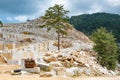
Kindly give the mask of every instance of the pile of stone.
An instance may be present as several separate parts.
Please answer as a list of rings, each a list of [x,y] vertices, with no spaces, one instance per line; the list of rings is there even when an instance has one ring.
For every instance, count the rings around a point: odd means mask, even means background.
[[[96,57],[93,57],[96,55],[92,55],[96,53],[94,51],[80,50],[82,51],[75,51],[68,53],[53,53],[49,52],[45,53],[44,58],[43,56],[43,60],[44,60],[46,64],[48,64],[51,69],[52,72],[53,70],[55,74],[53,75],[57,75],[60,76],[58,75],[69,76],[80,76],[84,75],[89,76],[95,76],[110,75],[114,75],[116,74],[112,71],[108,70],[97,63],[97,61]]]

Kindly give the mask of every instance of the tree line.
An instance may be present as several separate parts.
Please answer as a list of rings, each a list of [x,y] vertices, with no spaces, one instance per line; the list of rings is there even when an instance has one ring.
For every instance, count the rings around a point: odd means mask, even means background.
[[[78,30],[84,32],[87,36],[88,34],[88,36],[92,34],[92,32],[96,30],[97,28],[104,27],[106,28],[108,32],[112,32],[115,37],[117,38],[117,42],[119,42],[120,44],[120,15],[116,14],[104,13],[95,13],[93,14],[85,14],[76,16],[72,16],[69,20],[70,23]]]

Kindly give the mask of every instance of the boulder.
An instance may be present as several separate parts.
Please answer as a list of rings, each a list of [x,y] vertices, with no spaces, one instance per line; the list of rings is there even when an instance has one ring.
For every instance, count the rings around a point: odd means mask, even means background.
[[[57,61],[55,62],[50,62],[50,66],[53,67],[62,67],[63,65],[62,66],[61,62]]]
[[[72,63],[74,62],[73,58],[71,57],[67,57],[66,60]]]
[[[37,63],[37,67],[40,67],[40,70],[46,71],[50,71],[51,70],[51,66],[49,64],[43,63]]]
[[[55,71],[57,76],[64,76],[65,74],[65,67],[55,67],[54,69]]]
[[[110,69],[110,73],[114,76],[117,74],[111,70]]]
[[[79,70],[79,68],[77,67],[74,67],[66,69],[66,71],[65,71],[67,76],[79,76],[79,72],[78,74]]]
[[[86,68],[79,68],[78,72],[79,74],[83,74],[85,69]]]
[[[21,75],[31,75],[32,73],[25,71],[21,71]]]
[[[103,74],[105,75],[108,74],[108,70],[105,68],[102,67],[98,68],[98,71]]]
[[[47,52],[43,55],[46,56],[51,56],[53,54],[51,52]]]
[[[44,73],[40,73],[40,77],[50,77],[54,75],[50,72],[42,72]]]
[[[40,73],[40,68],[39,67],[35,67],[33,68],[26,68],[22,69],[22,71],[26,71],[32,73],[38,73],[36,74]]]
[[[69,68],[74,66],[74,63],[68,62],[70,61],[64,60],[66,61],[62,62],[63,66]]]
[[[87,68],[86,68],[84,72],[87,76],[90,76],[91,74],[91,70]]]
[[[7,63],[9,65],[18,65],[19,61],[17,60],[8,60]]]
[[[80,64],[76,62],[75,62],[73,63],[74,67],[76,67]]]
[[[57,58],[53,56],[51,56],[45,57],[44,55],[44,59],[43,57],[44,61],[46,61],[48,63],[53,61],[57,61]]]
[[[74,71],[70,70],[71,69],[66,69],[66,76],[74,76]]]

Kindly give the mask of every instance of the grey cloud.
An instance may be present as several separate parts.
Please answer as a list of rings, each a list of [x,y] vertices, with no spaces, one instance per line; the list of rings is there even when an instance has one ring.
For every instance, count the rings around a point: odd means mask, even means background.
[[[12,17],[21,16],[30,16],[28,17],[29,19],[32,15],[34,18],[44,15],[45,10],[49,7],[51,6],[51,1],[55,1],[57,5],[57,1],[53,0],[0,0],[0,17],[1,19],[5,19],[5,18],[10,16],[10,17],[14,18]],[[111,0],[66,0],[66,3],[64,4],[67,10],[68,9],[70,11],[69,15],[72,16],[76,14],[78,15],[79,14],[93,13],[97,11],[104,12],[112,13],[116,14],[120,14],[120,7],[119,9],[120,5],[120,1],[118,2],[119,4],[117,6],[113,6],[112,3],[107,2]],[[65,0],[61,0],[59,1],[63,1]],[[114,0],[113,2],[115,2]],[[100,7],[100,11],[99,9]]]
[[[38,11],[37,4],[38,0],[0,0],[0,12],[5,12],[11,14],[18,14],[16,15],[21,14],[19,15],[24,14],[32,14]]]
[[[79,12],[84,13],[82,14],[87,13],[94,10],[91,8],[93,5],[97,5],[101,7],[101,9],[102,7],[101,12],[108,12],[118,14],[120,14],[120,10],[119,9],[120,5],[116,6],[113,6],[108,3],[108,0],[73,0],[75,1],[71,1],[71,5],[70,12],[71,10],[71,15],[74,14],[79,14]],[[96,6],[96,10],[98,8],[100,8]],[[94,12],[93,11],[93,13],[94,13]]]
[[[39,12],[41,16],[41,14],[43,14],[44,9],[49,6],[50,0],[0,0],[0,13],[3,12],[5,12],[9,14],[18,15],[31,15]],[[70,6],[68,6],[68,10],[69,9],[71,13],[70,13],[71,15],[75,13],[77,14],[78,12],[87,13],[87,12],[93,10],[90,8],[94,5],[97,5],[102,7],[102,11],[104,12],[108,12],[119,13],[119,11],[118,11],[120,6],[116,6],[114,7],[107,2],[109,0],[69,0]]]

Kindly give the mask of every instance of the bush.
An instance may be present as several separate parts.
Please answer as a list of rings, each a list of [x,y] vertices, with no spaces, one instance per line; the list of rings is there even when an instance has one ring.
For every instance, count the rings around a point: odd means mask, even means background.
[[[118,53],[118,61],[120,65],[120,46],[117,53]]]
[[[113,33],[108,33],[105,28],[99,28],[101,29],[97,29],[97,31],[93,32],[91,36],[91,38],[94,42],[95,43],[94,48],[95,51],[98,52],[98,57],[99,63],[103,66],[107,67],[109,69],[115,70],[118,59],[117,61],[117,49],[118,51],[117,43],[114,41],[116,40],[112,34]]]

